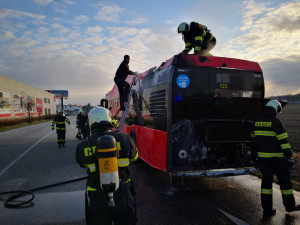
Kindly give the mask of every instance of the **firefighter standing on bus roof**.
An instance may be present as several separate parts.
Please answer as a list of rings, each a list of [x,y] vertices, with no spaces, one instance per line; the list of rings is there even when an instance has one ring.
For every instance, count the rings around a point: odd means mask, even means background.
[[[261,200],[263,211],[263,216],[267,217],[275,215],[276,211],[273,207],[272,197],[273,193],[272,186],[274,173],[279,181],[284,207],[287,212],[297,211],[300,210],[300,205],[295,206],[295,200],[292,187],[290,171],[294,162],[292,158],[293,153],[287,138],[288,136],[281,122],[276,116],[282,109],[281,103],[276,100],[270,100],[266,105],[264,113],[254,122],[254,134],[258,149],[258,156],[260,163],[260,168],[262,176],[261,191]]]
[[[109,111],[105,108],[101,107],[94,107],[89,114],[89,123],[92,135],[77,145],[76,154],[76,162],[82,167],[87,168],[88,177],[87,180],[87,193],[89,201],[86,198],[86,214],[87,224],[92,225],[96,224],[111,225],[113,221],[115,225],[129,225],[136,224],[135,207],[134,197],[135,193],[132,180],[129,169],[129,165],[130,161],[135,161],[138,157],[138,153],[135,144],[129,135],[117,132],[115,133],[110,131],[113,127]],[[98,138],[108,134],[112,135],[116,139],[117,147],[119,151],[118,161],[120,185],[114,195],[115,207],[111,208],[108,205],[109,197],[102,190],[100,186],[99,173],[97,163],[98,162],[95,158],[96,144]]]
[[[119,91],[120,101],[120,110],[125,110],[125,106],[124,104],[129,93],[129,91],[130,85],[125,81],[128,75],[137,75],[137,72],[134,72],[130,70],[128,65],[130,60],[130,56],[125,54],[124,59],[118,68],[115,75],[114,80],[117,86]]]
[[[194,54],[199,55],[205,56],[206,55],[212,55],[208,52],[213,49],[216,44],[216,39],[212,34],[207,28],[206,26],[195,22],[191,22],[190,25],[184,22],[182,22],[178,27],[178,33],[182,33],[183,39],[185,43],[185,49],[181,52],[184,54],[188,54],[193,47],[194,49]]]
[[[63,147],[65,147],[65,138],[66,128],[65,123],[68,122],[66,123],[70,124],[70,121],[64,116],[62,111],[60,111],[55,117],[52,122],[52,130],[54,130],[54,126],[56,123],[56,128],[57,138],[58,146],[60,149],[61,145]]]

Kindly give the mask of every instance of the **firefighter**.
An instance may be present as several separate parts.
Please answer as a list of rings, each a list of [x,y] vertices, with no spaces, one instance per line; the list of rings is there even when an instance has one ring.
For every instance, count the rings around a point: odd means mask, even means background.
[[[266,105],[265,111],[263,113],[254,123],[254,134],[258,150],[258,156],[261,174],[262,174],[261,193],[261,202],[263,210],[263,217],[275,216],[276,212],[272,205],[272,196],[273,192],[272,187],[273,179],[274,173],[279,181],[283,202],[286,212],[296,211],[300,210],[300,205],[295,206],[295,200],[292,187],[290,170],[293,164],[293,153],[290,145],[287,139],[288,136],[281,122],[277,117],[277,114],[281,112],[282,108],[281,103],[276,100],[270,100]]]
[[[83,139],[90,135],[90,132],[88,124],[88,116],[87,112],[82,113],[82,111],[79,111],[79,114],[77,115],[76,122],[76,127],[78,128],[78,132],[76,136],[77,139],[81,140],[83,135]]]
[[[185,43],[185,49],[180,53],[184,54],[188,54],[194,47],[194,54],[199,55],[205,56],[206,55],[212,55],[208,52],[213,49],[216,44],[216,39],[212,34],[207,28],[206,26],[195,22],[191,22],[190,24],[185,23],[187,22],[182,22],[178,27],[178,33],[181,33],[183,39]]]
[[[76,150],[76,162],[82,167],[87,169],[88,176],[87,181],[87,194],[88,198],[86,198],[86,216],[87,224],[92,225],[96,224],[111,225],[113,221],[115,225],[129,225],[136,224],[135,207],[134,197],[135,193],[132,180],[129,169],[129,163],[136,160],[138,157],[137,149],[132,139],[126,134],[118,132],[110,132],[113,127],[111,118],[108,109],[101,107],[94,107],[89,113],[89,124],[91,131],[91,136],[79,143]],[[117,147],[119,151],[118,162],[119,178],[120,182],[119,187],[114,194],[115,207],[108,207],[109,198],[107,194],[103,192],[100,186],[98,166],[97,165],[98,160],[95,160],[95,155],[97,139],[105,134],[110,134],[115,138]]]
[[[128,65],[130,60],[130,56],[125,54],[124,59],[118,68],[115,75],[114,80],[114,81],[117,86],[119,91],[120,101],[120,110],[125,110],[125,106],[124,104],[129,93],[129,91],[130,85],[125,81],[128,75],[137,75],[137,72],[134,72],[130,70]]]
[[[58,146],[60,149],[61,145],[63,147],[65,147],[65,138],[66,128],[65,123],[67,122],[69,125],[70,123],[69,119],[68,119],[63,115],[63,111],[60,111],[55,117],[52,122],[52,130],[54,130],[54,126],[56,123],[56,128],[57,138]]]
[[[78,134],[77,132],[76,138],[80,140],[82,139],[82,135],[80,134],[82,134],[82,130],[81,130],[83,119],[82,110],[79,110],[79,112],[76,118],[76,127],[78,130]]]
[[[88,114],[89,113],[85,112],[83,114],[83,124],[82,131],[83,139],[86,139],[86,137],[90,136],[90,131],[88,121]]]

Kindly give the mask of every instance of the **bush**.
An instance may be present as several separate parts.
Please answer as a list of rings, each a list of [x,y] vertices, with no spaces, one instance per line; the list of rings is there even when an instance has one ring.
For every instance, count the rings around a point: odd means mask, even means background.
[[[24,123],[29,123],[28,118],[29,117],[24,117],[20,118],[4,119],[0,120],[0,127],[5,126],[14,125]],[[41,116],[32,116],[31,118],[31,122],[42,120],[51,120],[53,119],[55,115],[45,115]]]

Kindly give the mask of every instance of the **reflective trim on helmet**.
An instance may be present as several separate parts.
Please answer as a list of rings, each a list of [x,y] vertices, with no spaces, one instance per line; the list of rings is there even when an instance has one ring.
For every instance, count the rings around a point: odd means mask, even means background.
[[[118,161],[118,166],[121,167],[127,167],[129,164],[129,158],[119,158]]]
[[[284,195],[293,195],[293,189],[286,190],[282,190],[281,188],[281,193]]]
[[[264,158],[279,157],[279,158],[284,157],[284,155],[281,151],[281,153],[272,153],[258,152],[258,157]]]
[[[290,144],[288,143],[284,144],[281,144],[280,146],[282,150],[291,148]]]
[[[268,194],[272,195],[273,194],[273,190],[271,189],[261,189],[261,194]]]
[[[275,138],[276,134],[276,133],[272,131],[254,131],[254,135],[257,136],[274,136]]]
[[[287,133],[283,133],[281,134],[280,134],[276,136],[277,138],[277,140],[281,140],[287,138],[288,137]]]

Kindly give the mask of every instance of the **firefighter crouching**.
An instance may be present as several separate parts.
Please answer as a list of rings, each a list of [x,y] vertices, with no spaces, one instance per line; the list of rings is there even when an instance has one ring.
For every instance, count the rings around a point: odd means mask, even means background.
[[[91,136],[79,143],[76,150],[76,162],[82,167],[87,169],[88,176],[87,181],[86,215],[86,220],[88,225],[104,224],[111,225],[113,221],[115,225],[129,225],[136,224],[134,193],[133,184],[129,169],[129,165],[130,161],[135,161],[138,157],[138,153],[135,144],[128,134],[116,132],[110,132],[113,127],[111,118],[108,110],[103,107],[94,107],[89,114],[89,124],[91,131]],[[119,188],[113,193],[113,199],[115,203],[115,207],[110,207],[108,203],[110,199],[107,193],[103,189],[102,176],[98,174],[101,173],[101,161],[96,158],[100,150],[97,149],[99,142],[102,138],[107,136],[114,137],[115,141],[115,145],[118,150],[117,167],[116,166],[119,176]],[[109,153],[116,148],[107,148],[102,154]]]
[[[88,116],[87,112],[82,113],[82,111],[81,110],[77,116],[76,121],[76,127],[78,128],[78,132],[76,136],[77,139],[81,140],[83,135],[83,139],[84,139],[88,136],[90,136],[90,131],[88,123]]]
[[[60,111],[55,117],[52,122],[52,130],[54,130],[54,126],[56,123],[56,128],[57,138],[58,146],[60,149],[61,145],[63,147],[65,147],[65,138],[66,128],[65,123],[68,122],[66,123],[70,124],[70,121],[64,116],[62,111]]]
[[[276,211],[273,207],[272,197],[273,193],[272,186],[274,173],[279,181],[284,207],[287,212],[297,211],[300,210],[300,205],[295,206],[295,198],[294,198],[291,180],[290,170],[293,164],[293,158],[292,160],[293,153],[290,145],[287,139],[288,136],[281,122],[276,116],[282,109],[281,103],[276,100],[271,100],[266,105],[265,112],[254,122],[254,134],[258,149],[258,156],[260,163],[260,168],[262,176],[261,191],[261,202],[263,210],[263,217],[267,217],[275,215]]]

